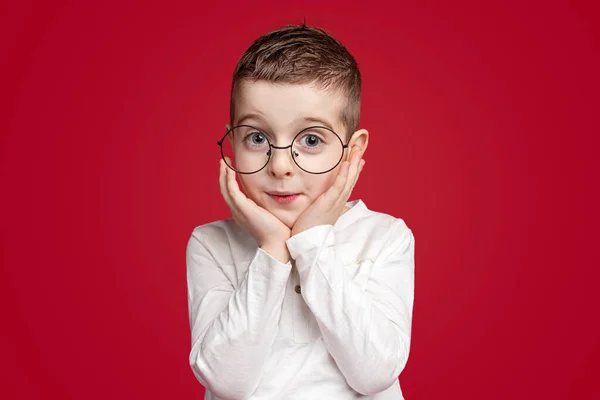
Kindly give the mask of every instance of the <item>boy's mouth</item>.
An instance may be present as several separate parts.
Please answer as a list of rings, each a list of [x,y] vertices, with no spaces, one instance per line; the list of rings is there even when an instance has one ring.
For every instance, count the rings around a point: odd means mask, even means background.
[[[276,192],[268,192],[269,196],[278,203],[281,204],[288,204],[292,202],[300,195],[299,193],[285,192],[278,192],[274,191]]]

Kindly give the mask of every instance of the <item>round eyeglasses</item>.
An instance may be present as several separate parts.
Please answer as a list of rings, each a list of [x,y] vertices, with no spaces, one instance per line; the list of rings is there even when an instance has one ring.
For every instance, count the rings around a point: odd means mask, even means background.
[[[342,161],[345,149],[348,147],[334,131],[328,128],[320,126],[313,126],[304,129],[297,134],[290,145],[281,147],[275,146],[271,143],[272,138],[267,133],[249,125],[239,125],[230,129],[221,140],[217,142],[221,149],[221,154],[228,167],[241,174],[252,174],[258,172],[267,166],[273,153],[273,149],[280,150],[289,149],[293,160],[300,169],[310,174],[323,174],[331,171]]]

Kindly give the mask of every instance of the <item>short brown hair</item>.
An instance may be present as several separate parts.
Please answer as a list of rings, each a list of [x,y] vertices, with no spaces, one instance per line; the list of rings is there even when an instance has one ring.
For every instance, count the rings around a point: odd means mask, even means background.
[[[320,89],[335,91],[345,97],[345,103],[340,112],[340,119],[350,136],[358,127],[360,116],[361,74],[354,58],[341,43],[322,29],[303,25],[289,25],[268,33],[255,40],[240,58],[234,71],[230,99],[230,123],[233,123],[235,112],[235,96],[240,86],[245,80],[254,81],[264,80],[270,82],[293,84],[313,84]]]

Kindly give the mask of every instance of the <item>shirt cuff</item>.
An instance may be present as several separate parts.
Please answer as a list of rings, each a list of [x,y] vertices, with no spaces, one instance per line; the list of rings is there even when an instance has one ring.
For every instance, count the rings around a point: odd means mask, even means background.
[[[285,284],[286,283],[292,268],[291,262],[283,263],[276,259],[260,247],[257,250],[249,268],[251,270],[257,271],[267,278],[273,279],[277,282]]]
[[[293,236],[286,241],[286,244],[291,257],[296,261],[300,258],[313,257],[320,253],[320,250],[324,247],[329,247],[335,245],[335,238],[333,229],[333,225],[318,225]]]

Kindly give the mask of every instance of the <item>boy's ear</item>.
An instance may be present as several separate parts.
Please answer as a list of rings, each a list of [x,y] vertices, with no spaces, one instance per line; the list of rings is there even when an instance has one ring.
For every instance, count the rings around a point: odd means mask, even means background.
[[[361,129],[354,132],[349,143],[347,155],[349,156],[353,147],[353,146],[357,145],[361,147],[361,156],[364,154],[368,146],[369,132],[365,129]]]

